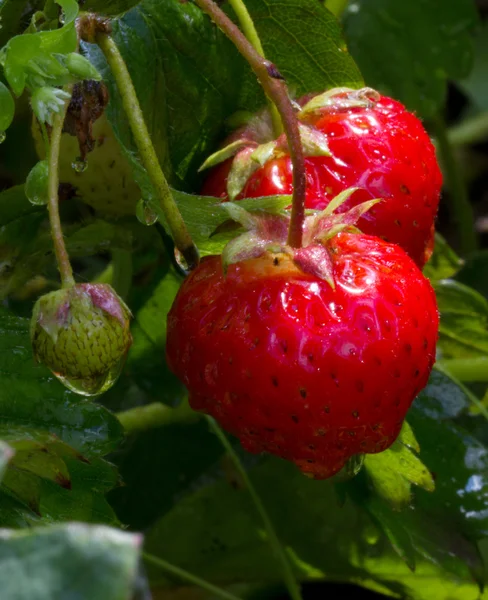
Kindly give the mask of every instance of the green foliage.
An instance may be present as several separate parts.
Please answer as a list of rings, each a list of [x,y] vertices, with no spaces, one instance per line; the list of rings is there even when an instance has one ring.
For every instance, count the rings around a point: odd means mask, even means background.
[[[448,79],[462,78],[468,75],[473,61],[473,49],[470,35],[478,22],[476,7],[472,0],[428,0],[413,2],[393,2],[389,0],[357,0],[351,2],[344,18],[345,33],[349,48],[360,68],[367,84],[401,100],[409,108],[417,111],[426,118],[431,117],[444,105]]]
[[[71,188],[60,206],[66,244],[78,281],[113,281],[119,249],[132,259],[127,300],[133,312],[133,343],[119,384],[95,402],[73,395],[32,358],[27,319],[38,295],[59,287],[45,205],[47,163],[25,160],[18,172],[31,173],[24,185],[1,170],[0,215],[0,469],[0,585],[2,600],[44,600],[70,595],[89,600],[133,597],[141,537],[119,531],[122,526],[147,533],[147,551],[218,585],[243,590],[279,585],[284,576],[240,475],[204,419],[189,409],[184,386],[172,375],[165,361],[166,317],[183,278],[174,261],[165,218],[137,152],[113,77],[96,45],[82,43],[78,55],[75,22],[79,8],[74,0],[35,2],[0,0],[2,64],[7,86],[0,82],[0,134],[14,119],[30,128],[31,111],[48,124],[68,97],[61,87],[70,82],[103,78],[111,95],[106,114],[130,163],[143,200],[160,222],[147,228],[132,217],[109,221],[96,217]],[[348,482],[310,481],[289,463],[271,457],[252,457],[235,447],[271,519],[298,581],[331,580],[358,584],[381,593],[414,600],[474,600],[480,597],[480,586],[486,579],[479,549],[485,556],[488,533],[488,426],[482,411],[484,388],[457,384],[440,363],[414,404],[399,438],[387,452],[367,456],[360,474]],[[154,145],[186,224],[202,256],[219,253],[241,229],[217,199],[196,195],[202,181],[198,169],[234,124],[265,105],[265,97],[253,73],[231,43],[194,3],[171,0],[87,0],[82,8],[117,17],[112,22],[115,39],[127,62]],[[472,59],[471,34],[478,20],[472,0],[401,2],[374,0],[351,1],[343,18],[350,56],[337,21],[317,0],[245,0],[266,52],[286,79],[293,97],[334,87],[372,85],[396,97],[428,119],[443,110],[447,81],[467,76]],[[436,291],[441,319],[438,353],[439,359],[485,359],[488,355],[488,263],[486,250],[461,259],[438,234],[435,251],[425,270]],[[473,74],[462,84],[475,110],[482,108],[484,61],[478,49]],[[131,423],[126,412],[110,412],[144,409],[157,402],[157,426],[132,430],[124,439],[122,423]],[[183,582],[151,566],[148,570],[153,588],[169,599],[171,592],[192,594]],[[278,212],[291,203],[288,196],[242,200],[243,209]],[[476,47],[485,47],[481,34]],[[113,525],[118,530],[89,524]]]
[[[100,458],[118,445],[123,430],[116,418],[101,406],[81,401],[78,397],[64,389],[45,368],[35,365],[31,353],[27,319],[21,319],[10,316],[3,310],[0,314],[0,347],[2,382],[0,393],[0,440],[7,443],[12,453],[0,490],[16,502],[11,510],[4,508],[4,515],[0,517],[2,526],[12,524],[13,515],[20,513],[30,520],[41,518],[47,521],[69,520],[114,523],[118,520],[102,495],[118,483],[118,477],[112,466]]]

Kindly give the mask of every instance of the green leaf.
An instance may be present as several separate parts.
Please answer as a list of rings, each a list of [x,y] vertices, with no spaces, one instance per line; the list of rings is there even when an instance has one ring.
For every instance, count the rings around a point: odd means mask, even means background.
[[[64,17],[63,20],[64,24],[66,25],[74,21],[78,15],[79,9],[78,2],[75,0],[54,0],[62,8]]]
[[[122,429],[117,419],[101,406],[85,401],[80,401],[79,397],[67,391],[44,367],[35,365],[30,345],[28,320],[11,317],[3,309],[0,313],[0,370],[2,377],[2,385],[0,391],[0,438],[5,439],[12,427],[22,427],[33,432],[34,437],[39,431],[57,435],[60,439],[89,458],[110,452],[118,445],[122,435]]]
[[[344,16],[345,35],[352,55],[357,61],[367,84],[402,101],[409,109],[418,111],[425,118],[432,116],[444,105],[448,79],[462,78],[468,75],[473,61],[473,49],[470,35],[478,22],[476,6],[472,0],[432,0],[420,2],[393,2],[389,0],[358,0],[350,4]]]
[[[118,523],[117,519],[103,495],[118,483],[118,475],[113,466],[101,459],[101,455],[111,451],[119,444],[123,430],[117,419],[102,407],[80,399],[66,390],[45,369],[34,364],[31,351],[27,320],[8,316],[5,311],[0,311],[0,370],[3,384],[0,393],[0,440],[6,441],[15,452],[5,476],[2,487],[11,497],[26,508],[25,519],[32,512],[48,521],[76,519],[91,522]],[[0,526],[11,523],[13,516],[11,511],[5,516],[7,522],[0,522]]]
[[[48,186],[49,164],[47,160],[42,160],[35,165],[30,172],[27,178],[25,186],[25,194],[31,203],[35,205],[45,205],[48,201]]]
[[[215,198],[191,195],[173,190],[175,200],[186,224],[202,256],[213,254],[220,254],[225,246],[236,235],[235,228],[213,235],[219,227],[230,220],[229,214],[224,205]],[[265,211],[273,213],[278,213],[290,204],[290,196],[269,196],[269,197],[249,199],[239,201],[239,207],[248,211]],[[157,203],[153,201],[151,206],[158,215],[163,225],[165,221],[164,214]]]
[[[462,268],[464,261],[458,257],[454,251],[440,234],[436,232],[435,237],[435,245],[433,254],[423,270],[424,275],[434,282],[454,277],[458,271]]]
[[[76,521],[114,525],[119,525],[119,521],[113,509],[106,499],[105,494],[120,482],[118,473],[114,466],[100,458],[91,459],[89,463],[79,459],[64,458],[71,478],[71,487],[68,489],[48,480],[43,480],[41,483],[39,511],[42,517],[43,522]]]
[[[10,446],[3,441],[0,440],[0,483],[2,479],[9,462],[13,456],[14,452]]]
[[[167,0],[146,0],[114,24],[114,37],[126,60],[153,139],[157,145],[158,155],[167,175],[175,186],[186,190],[193,189],[200,184],[201,178],[197,171],[208,155],[212,153],[223,134],[226,119],[239,110],[253,111],[265,106],[265,97],[253,73],[228,40],[195,5]],[[252,0],[247,6],[256,24],[270,59],[276,63],[298,95],[313,91],[321,91],[330,86],[362,86],[362,79],[341,38],[339,25],[328,11],[314,0],[284,0]],[[134,162],[135,149],[112,77],[100,52],[92,46],[84,45],[84,50],[103,75],[109,86],[112,100],[108,108],[108,116],[117,137],[132,161],[136,179],[147,201],[152,194],[144,169]]]
[[[458,274],[456,278],[460,282],[473,288],[486,297],[488,297],[488,250],[481,250],[481,251],[471,254],[467,259],[462,269]]]
[[[438,350],[440,350],[442,358],[462,358],[488,355],[488,301],[475,290],[453,280],[444,280],[436,283],[435,288],[441,318],[440,322]]]
[[[411,499],[410,484],[418,486],[432,492],[435,488],[431,473],[409,447],[416,442],[415,438],[412,439],[412,429],[407,425],[404,433],[400,435],[390,448],[378,454],[365,455],[364,466],[376,492],[395,509],[400,510],[409,504]],[[408,445],[403,442],[407,441]]]
[[[186,390],[176,377],[170,372],[165,362],[166,330],[167,314],[172,304],[181,283],[182,278],[171,268],[160,280],[157,284],[146,291],[145,298],[135,316],[134,324],[131,329],[134,341],[128,356],[127,371],[144,391],[156,400],[174,404],[186,396]]]
[[[145,530],[160,517],[172,509],[176,498],[181,498],[186,494],[192,492],[199,479],[212,467],[223,452],[220,442],[209,432],[207,423],[196,414],[183,406],[175,409],[168,408],[168,422],[160,427],[133,435],[124,446],[113,458],[119,469],[125,485],[117,487],[109,493],[110,502],[122,522],[137,530]]]
[[[6,86],[0,81],[0,133],[5,131],[11,124],[13,120],[15,111],[15,104],[11,94]]]
[[[25,69],[28,61],[40,54],[41,41],[39,37],[34,34],[25,34],[12,38],[9,42],[6,51],[6,61],[4,67],[5,76],[12,90],[16,96],[20,96],[25,87],[27,76]]]
[[[453,423],[451,419],[459,414],[469,406],[469,400],[463,391],[448,376],[434,370],[428,385],[415,402],[408,417],[421,446],[421,456],[435,477],[436,492],[431,494],[419,489],[415,491],[415,506],[421,509],[449,528],[455,528],[471,539],[480,539],[488,534],[488,449],[473,436],[461,427]]]
[[[28,0],[2,0],[0,3],[0,19],[1,23],[0,36],[0,47],[3,47],[8,40],[19,32],[22,25],[22,19]]]
[[[427,520],[413,520],[406,527],[415,527],[414,557],[410,548],[410,559],[416,562],[415,576],[410,572],[380,532],[371,536],[372,522],[366,512],[349,501],[341,508],[335,496],[333,485],[326,481],[312,481],[302,476],[294,466],[275,459],[266,459],[262,464],[251,469],[250,474],[300,581],[330,579],[341,582],[353,582],[376,591],[414,600],[427,600],[452,597],[475,600],[480,593],[464,560],[475,552],[470,545],[468,550],[452,551],[463,538],[449,530],[449,536],[436,529],[440,536],[428,542],[434,547],[424,551],[423,531],[431,532]],[[221,585],[243,582],[278,583],[281,579],[281,573],[246,490],[231,480],[209,483],[181,500],[147,533],[147,551]],[[161,572],[152,569],[148,571],[154,585],[165,587],[174,586],[174,582],[165,579]],[[403,511],[396,519],[403,519],[408,512]],[[443,568],[442,560],[449,561],[448,568]]]
[[[118,600],[130,598],[135,588],[141,542],[141,535],[127,533],[105,527],[96,527],[74,523],[66,525],[38,528],[19,532],[4,530],[0,541],[0,586],[3,600],[20,600],[26,598],[30,600],[52,600],[56,598],[77,598],[87,600]]]
[[[333,15],[319,3],[309,0],[247,0],[246,5],[252,17],[262,41],[266,56],[274,62],[297,96],[312,92],[321,92],[334,87],[362,87],[363,81],[361,74],[348,52],[339,23]]]

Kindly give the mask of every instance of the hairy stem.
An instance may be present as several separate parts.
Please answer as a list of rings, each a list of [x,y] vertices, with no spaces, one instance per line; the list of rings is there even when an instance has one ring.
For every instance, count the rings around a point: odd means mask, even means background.
[[[300,587],[292,569],[283,547],[277,535],[273,525],[263,504],[256,490],[253,485],[245,468],[234,450],[227,437],[214,419],[207,417],[210,426],[220,441],[233,462],[245,485],[262,520],[268,536],[270,544],[274,551],[281,565],[284,580],[290,596],[291,600],[301,600],[301,596]]]
[[[327,0],[325,4],[326,8],[331,12],[338,18],[340,18],[347,7],[349,0]]]
[[[187,401],[181,403],[178,407],[172,408],[158,402],[152,403],[147,405],[126,410],[117,414],[117,417],[125,429],[126,433],[133,433],[139,431],[144,431],[164,426],[172,423],[196,421],[202,417],[191,409]]]
[[[432,119],[432,125],[436,138],[440,161],[443,167],[443,172],[451,203],[451,209],[452,215],[459,227],[459,232],[461,249],[463,253],[468,253],[474,251],[478,245],[477,237],[474,226],[474,216],[472,207],[470,202],[462,173],[451,144],[449,140],[445,123],[442,117],[438,116]]]
[[[253,21],[243,0],[229,0],[229,3],[235,12],[244,33],[248,40],[261,57],[265,58],[265,53]],[[282,133],[283,129],[281,118],[276,106],[268,97],[269,109],[275,136],[277,137]]]
[[[122,99],[122,104],[143,164],[158,196],[159,202],[175,245],[187,262],[189,269],[196,267],[199,259],[197,250],[172,195],[171,191],[161,168],[147,128],[132,80],[124,60],[114,40],[109,34],[99,31],[96,35],[96,40],[104,55],[110,67]]]
[[[48,209],[51,232],[55,253],[57,263],[63,288],[68,288],[75,285],[71,264],[69,259],[64,240],[59,211],[59,198],[58,194],[59,186],[59,158],[62,133],[64,121],[70,100],[68,99],[65,103],[61,111],[54,116],[48,155]],[[65,90],[71,94],[72,90],[72,85]]]
[[[143,552],[142,556],[145,562],[153,564],[166,572],[182,581],[187,582],[209,592],[214,598],[221,598],[224,600],[240,600],[238,597],[204,580],[199,577],[188,572],[170,563],[163,559],[147,553]]]
[[[293,247],[301,247],[302,245],[306,184],[305,163],[298,123],[294,109],[289,97],[287,89],[279,73],[274,65],[259,54],[241,31],[225,14],[213,0],[195,0],[196,4],[202,9],[234,44],[238,50],[250,65],[261,84],[267,96],[276,106],[281,118],[287,139],[293,167],[293,200],[288,242]]]
[[[448,139],[453,146],[465,145],[485,141],[488,137],[488,110],[472,117],[468,118],[453,126],[448,131]]]

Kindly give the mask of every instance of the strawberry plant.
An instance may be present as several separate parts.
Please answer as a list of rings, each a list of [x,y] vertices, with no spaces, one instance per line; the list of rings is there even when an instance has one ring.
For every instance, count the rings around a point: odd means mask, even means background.
[[[488,371],[487,201],[486,5],[472,0],[399,2],[379,0],[0,0],[0,597],[4,600],[177,598],[303,600],[339,593],[360,599],[386,596],[416,600],[484,599],[488,556]]]

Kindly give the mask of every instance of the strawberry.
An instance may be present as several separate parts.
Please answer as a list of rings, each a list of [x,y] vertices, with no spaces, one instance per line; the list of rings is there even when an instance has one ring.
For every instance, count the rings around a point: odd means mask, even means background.
[[[303,107],[297,115],[303,132],[309,132],[304,144],[306,156],[307,190],[306,207],[320,210],[326,207],[333,197],[351,186],[359,188],[342,210],[346,210],[368,199],[381,198],[387,200],[364,215],[358,224],[362,231],[400,245],[422,269],[432,251],[435,218],[438,207],[442,178],[433,146],[420,120],[398,102],[367,88],[357,91],[340,88],[318,96],[303,98],[298,103]],[[214,168],[203,185],[202,194],[230,200],[279,194],[293,194],[292,165],[283,135],[275,141],[274,151],[270,152],[270,129],[266,114],[262,114],[229,138],[236,155],[230,158],[222,150],[204,165],[214,165],[222,158],[227,158]],[[310,145],[310,136],[315,143]]]
[[[263,227],[263,217],[255,217],[256,230],[230,243],[223,256],[206,257],[182,284],[168,317],[167,358],[171,369],[187,385],[191,407],[213,416],[225,429],[238,437],[246,450],[253,453],[268,452],[294,462],[308,476],[325,479],[340,471],[353,456],[384,451],[395,441],[411,403],[427,381],[434,362],[438,320],[435,296],[430,284],[407,254],[398,246],[369,235],[348,232],[348,223],[338,228],[330,216],[317,216],[305,236],[305,248],[293,249],[286,246],[286,226],[281,216],[267,216]]]

